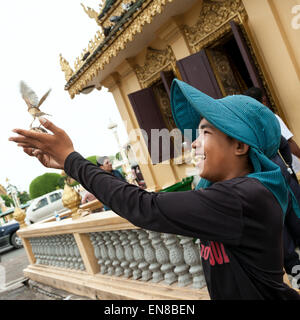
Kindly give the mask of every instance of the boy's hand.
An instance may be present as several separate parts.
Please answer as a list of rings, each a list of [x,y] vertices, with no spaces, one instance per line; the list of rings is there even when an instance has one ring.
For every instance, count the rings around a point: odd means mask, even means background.
[[[61,129],[56,126],[50,121],[40,117],[40,121],[44,127],[52,132],[54,134],[42,133],[28,130],[18,129],[14,129],[13,132],[18,133],[20,136],[8,138],[11,141],[17,142],[18,146],[23,147],[24,152],[31,156],[37,157],[40,162],[45,166],[51,168],[63,169],[65,160],[70,153],[74,151],[73,143],[65,131]]]

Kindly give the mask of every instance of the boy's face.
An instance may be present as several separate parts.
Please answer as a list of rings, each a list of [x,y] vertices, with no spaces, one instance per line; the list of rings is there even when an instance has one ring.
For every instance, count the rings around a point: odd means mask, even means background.
[[[210,124],[206,119],[202,119],[199,125],[199,137],[192,143],[192,147],[195,149],[196,161],[196,166],[198,167],[200,176],[212,182],[223,181],[228,179],[233,165],[236,160],[235,151],[236,146],[235,142],[236,140],[230,138],[225,134]]]

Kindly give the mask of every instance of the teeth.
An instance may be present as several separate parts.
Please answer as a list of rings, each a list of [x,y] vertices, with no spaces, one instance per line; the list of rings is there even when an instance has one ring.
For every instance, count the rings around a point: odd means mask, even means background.
[[[194,159],[195,161],[204,160],[206,159],[206,156],[204,155],[196,155],[198,156],[194,156]]]
[[[206,159],[206,155],[205,154],[195,155],[194,151],[193,153],[192,151],[192,162],[195,166],[198,162],[205,160]]]

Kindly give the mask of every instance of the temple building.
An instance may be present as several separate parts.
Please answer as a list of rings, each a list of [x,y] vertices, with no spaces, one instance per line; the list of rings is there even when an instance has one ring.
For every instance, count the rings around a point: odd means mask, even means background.
[[[192,85],[215,98],[241,93],[252,86],[260,87],[266,94],[269,106],[283,119],[295,136],[295,140],[300,144],[300,115],[299,111],[300,95],[300,45],[299,41],[300,25],[300,8],[298,0],[134,0],[107,0],[102,3],[98,11],[82,5],[85,12],[100,27],[92,40],[87,39],[87,46],[76,60],[73,67],[60,55],[60,61],[66,80],[65,88],[73,99],[79,94],[106,87],[112,93],[127,130],[132,148],[137,158],[148,188],[156,191],[180,181],[191,169],[189,158],[180,145],[174,143],[177,137],[172,138],[170,150],[166,155],[162,150],[169,147],[163,139],[157,151],[151,150],[151,129],[170,130],[176,128],[170,110],[170,87],[173,79],[178,78]]]

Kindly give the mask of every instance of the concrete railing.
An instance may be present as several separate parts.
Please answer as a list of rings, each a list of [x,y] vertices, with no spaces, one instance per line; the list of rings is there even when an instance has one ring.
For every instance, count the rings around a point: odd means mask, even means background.
[[[94,299],[200,299],[209,299],[203,274],[198,243],[191,238],[145,230],[136,227],[111,211],[90,214],[75,220],[69,218],[59,221],[51,221],[47,223],[35,224],[19,230],[18,235],[22,238],[30,263],[24,271],[25,276],[33,280],[76,294],[87,296]]]

